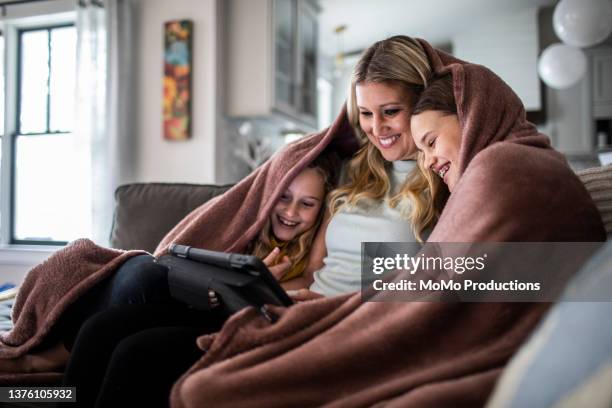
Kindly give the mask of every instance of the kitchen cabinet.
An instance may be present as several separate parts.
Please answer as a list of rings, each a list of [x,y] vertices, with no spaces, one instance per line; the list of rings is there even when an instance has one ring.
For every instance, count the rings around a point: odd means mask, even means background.
[[[311,0],[229,0],[224,2],[226,8],[224,12],[225,26],[225,75],[226,111],[229,116],[243,118],[279,115],[296,120],[312,127],[316,126],[317,103],[316,99],[318,22],[316,5]]]
[[[586,75],[579,82],[567,89],[556,89],[549,87],[545,87],[546,113],[547,123],[541,130],[551,138],[552,145],[561,152],[569,156],[582,156],[593,154],[595,148],[594,144],[593,123],[591,109],[590,77]]]
[[[612,48],[602,48],[590,50],[592,77],[592,99],[593,115],[595,119],[612,119]]]

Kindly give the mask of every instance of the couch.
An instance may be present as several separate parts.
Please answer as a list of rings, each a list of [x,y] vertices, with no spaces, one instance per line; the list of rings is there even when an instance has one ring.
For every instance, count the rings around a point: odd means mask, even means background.
[[[605,407],[612,406],[612,327],[605,317],[612,315],[612,303],[558,302],[542,321],[530,338],[518,351],[505,370],[488,405],[492,408],[507,407],[572,407],[576,406]],[[124,185],[116,190],[117,205],[111,239],[111,246],[124,249],[139,248],[153,251],[160,240],[179,220],[199,205],[230,188],[232,186],[150,183]],[[568,291],[602,290],[606,293],[612,293],[612,241],[611,239],[569,284]],[[592,197],[602,217],[609,238],[612,234],[612,164],[605,167],[582,170],[577,173]]]

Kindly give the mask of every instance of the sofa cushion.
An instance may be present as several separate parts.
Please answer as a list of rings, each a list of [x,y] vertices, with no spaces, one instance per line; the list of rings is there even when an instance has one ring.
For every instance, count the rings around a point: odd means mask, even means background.
[[[164,236],[181,220],[190,212],[210,199],[228,190],[233,185],[207,185],[168,183],[137,183],[120,186],[115,193],[116,205],[110,241],[111,247],[123,249],[142,249],[152,252]]]
[[[612,165],[587,169],[577,172],[578,176],[584,184],[587,190],[591,196],[601,215],[606,232],[610,236],[612,233]]]
[[[504,371],[488,404],[487,408],[522,408],[575,407],[608,408],[612,405],[612,327],[609,323],[612,307],[611,297],[612,287],[612,241],[608,241],[571,281],[561,299],[542,321],[527,343],[521,347]],[[594,301],[574,301],[578,299]]]

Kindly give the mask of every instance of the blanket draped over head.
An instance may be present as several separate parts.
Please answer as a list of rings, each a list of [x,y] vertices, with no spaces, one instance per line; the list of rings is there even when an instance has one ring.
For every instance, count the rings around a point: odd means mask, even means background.
[[[533,328],[547,306],[523,303],[404,303],[362,302],[359,293],[300,303],[289,308],[274,308],[281,318],[271,325],[252,309],[246,309],[232,316],[219,333],[197,339],[204,355],[174,385],[171,397],[172,407],[370,406],[383,403],[388,406],[482,406],[507,361]],[[548,139],[527,122],[521,101],[504,82],[484,67],[462,62],[420,41],[436,74],[452,73],[462,135],[460,154],[461,176],[429,240],[438,242],[519,241],[596,241],[606,239],[600,217],[587,192],[561,155],[550,147]],[[352,136],[344,110],[329,129],[289,146],[225,194],[194,211],[163,239],[156,253],[162,253],[171,241],[218,250],[241,251],[259,231],[278,197],[298,173],[325,148],[341,149]],[[14,330],[1,337],[0,357],[20,356],[39,344],[63,309],[97,281],[110,274],[122,258],[135,253],[113,251],[106,263],[98,260],[97,267],[73,266],[82,273],[78,278],[66,273],[62,280],[66,282],[52,303],[38,299],[59,289],[43,281],[53,259],[30,272],[17,300]],[[51,257],[67,257],[79,242]],[[89,265],[91,261],[77,250],[82,262]]]

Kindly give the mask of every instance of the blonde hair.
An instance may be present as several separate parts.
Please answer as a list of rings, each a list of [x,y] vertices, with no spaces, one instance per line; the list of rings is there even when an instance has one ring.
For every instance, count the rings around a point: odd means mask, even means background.
[[[293,267],[304,267],[318,228],[320,225],[326,210],[326,200],[324,199],[320,210],[314,225],[295,239],[285,243],[283,254],[288,256],[292,263]],[[335,187],[337,170],[339,164],[339,160],[336,154],[332,152],[324,152],[311,163],[304,170],[311,169],[315,170],[321,177],[324,183],[324,192],[325,196]],[[269,216],[262,229],[256,238],[249,246],[247,252],[262,259],[266,257],[280,242],[275,241]]]
[[[373,44],[364,52],[353,70],[348,96],[347,109],[349,122],[360,139],[361,147],[348,164],[346,184],[330,193],[330,212],[335,215],[344,205],[355,205],[362,200],[383,200],[392,188],[388,173],[392,164],[385,160],[380,152],[369,140],[359,125],[359,111],[356,101],[356,85],[367,82],[388,83],[400,87],[408,93],[411,105],[416,102],[416,97],[427,84],[432,72],[426,53],[418,41],[406,36],[395,36]],[[423,167],[422,160],[417,160],[418,164],[405,181],[398,192],[388,202],[393,209],[404,199],[409,199],[412,204],[409,214],[404,214],[411,222],[413,231],[417,240],[422,242],[422,233],[436,223],[443,204],[435,199],[444,188],[432,171]]]

